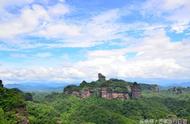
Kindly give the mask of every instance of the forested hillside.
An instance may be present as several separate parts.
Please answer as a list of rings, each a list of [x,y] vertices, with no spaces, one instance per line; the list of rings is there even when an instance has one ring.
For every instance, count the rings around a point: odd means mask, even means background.
[[[1,79],[0,82],[0,124],[8,124],[27,123],[29,122],[28,117],[28,113],[26,109],[27,104],[26,101],[32,100],[32,95],[29,93],[24,93],[18,89],[15,88],[11,89],[4,88]]]
[[[116,79],[103,80],[97,79],[99,80],[90,83],[83,81],[79,86],[73,85],[65,87],[62,93],[52,92],[54,93],[32,93],[32,97],[30,93],[24,93],[17,89],[7,89],[1,86],[0,90],[0,124],[66,124],[139,124],[140,120],[149,119],[188,119],[190,122],[190,96],[188,88],[184,88],[180,95],[173,90],[155,90],[155,85],[140,84],[141,92],[141,97],[135,99],[131,98],[127,99],[109,99],[103,98],[98,95],[92,95],[85,98],[64,92],[67,92],[81,90],[81,92],[83,88],[90,88],[95,90],[101,87],[109,87],[114,92],[127,91],[131,89],[128,87],[134,83]]]

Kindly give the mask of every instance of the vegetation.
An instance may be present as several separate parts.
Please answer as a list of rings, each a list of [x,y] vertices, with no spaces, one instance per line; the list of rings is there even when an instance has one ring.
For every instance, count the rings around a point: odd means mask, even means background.
[[[62,93],[52,92],[54,93],[24,93],[17,89],[8,89],[1,87],[0,90],[0,124],[17,124],[27,121],[31,124],[138,124],[140,119],[153,119],[172,118],[170,117],[189,119],[190,122],[190,97],[189,90],[187,87],[182,94],[175,94],[167,90],[158,92],[153,91],[153,85],[148,85],[144,84],[141,85],[142,91],[142,98],[137,99],[123,100],[110,100],[104,99],[95,95],[84,99],[75,96]],[[95,89],[101,86],[105,86],[117,91],[129,90],[130,82],[126,82],[122,80],[112,79],[107,81],[101,82],[97,81],[90,83],[84,81],[78,86],[73,85],[65,87],[64,91],[70,92],[73,90],[80,90],[84,88],[88,87]]]
[[[137,100],[109,100],[103,99],[99,97],[90,97],[85,99],[81,99],[77,97],[69,95],[58,93],[53,93],[38,101],[34,102],[27,102],[28,109],[30,117],[30,123],[40,123],[44,122],[53,124],[59,122],[65,124],[77,124],[75,123],[84,124],[132,124],[138,123],[142,119],[155,119],[175,117],[190,119],[190,101],[189,97],[185,97],[188,99],[178,99],[179,96],[173,97],[162,97],[162,95],[148,96],[149,97],[144,96],[144,97]],[[189,93],[184,95],[189,96]]]
[[[25,120],[26,109],[25,111],[26,103],[24,102],[28,99],[24,99],[29,95],[24,93],[18,89],[8,89],[1,87],[0,88],[0,120],[0,124],[13,124],[20,123]]]

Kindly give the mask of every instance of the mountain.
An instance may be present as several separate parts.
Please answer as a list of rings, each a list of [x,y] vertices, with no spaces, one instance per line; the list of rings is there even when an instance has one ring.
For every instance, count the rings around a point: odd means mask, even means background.
[[[75,85],[69,85],[64,88],[64,93],[67,94],[73,95],[78,97],[85,98],[92,96],[100,97],[108,99],[133,99],[140,98],[143,91],[158,92],[159,92],[159,86],[155,84],[146,84],[142,83],[132,82],[127,81],[118,79],[113,79],[113,78],[106,80],[106,77],[100,73],[98,75],[98,80],[90,82],[82,81],[79,86]]]
[[[65,86],[64,84],[50,82],[48,83],[38,83],[16,84],[12,84],[6,85],[9,89],[5,88],[1,80],[0,83],[0,124],[70,124],[138,124],[142,121],[143,122],[147,122],[147,120],[156,120],[149,124],[154,124],[161,120],[167,120],[171,121],[171,124],[176,124],[176,122],[181,122],[177,124],[188,124],[190,121],[190,96],[189,92],[173,93],[180,90],[177,88],[173,88],[176,90],[159,90],[157,85],[142,83],[132,82],[116,79],[109,79],[107,80],[105,76],[101,74],[98,74],[98,80],[90,82],[83,81],[78,85],[69,85]],[[46,89],[46,91],[50,91],[61,88],[62,92],[42,93],[37,92],[29,93],[25,93],[16,88],[10,89],[12,87],[19,87],[25,90],[32,91],[41,91]]]
[[[170,86],[184,87],[190,87],[190,82],[183,82],[181,83],[175,83]]]
[[[22,83],[18,84],[20,83],[10,84],[6,84],[5,87],[8,88],[17,88],[25,92],[45,92],[58,91],[62,91],[63,89],[67,84],[59,83],[52,82],[44,83],[35,83],[29,82],[27,83]]]

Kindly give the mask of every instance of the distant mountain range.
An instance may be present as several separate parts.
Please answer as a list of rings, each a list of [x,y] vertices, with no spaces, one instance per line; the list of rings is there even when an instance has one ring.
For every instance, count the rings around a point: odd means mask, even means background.
[[[5,84],[5,87],[8,88],[17,88],[23,91],[28,92],[54,92],[52,91],[60,92],[58,91],[62,92],[64,88],[64,87],[68,85],[67,83],[58,83],[54,82],[42,83],[38,83],[29,82],[25,83],[21,83],[9,84]],[[190,87],[190,82],[185,82],[181,83],[172,83],[164,84],[166,83],[160,84],[160,88],[163,89],[165,89],[170,88],[175,86],[178,87]]]
[[[171,79],[167,79],[153,78],[146,79],[142,78],[131,78],[127,80],[131,81],[134,82],[134,81],[143,83],[148,84],[156,84],[162,87],[171,87],[175,86],[180,87],[190,87],[190,81],[188,80]]]
[[[32,91],[39,92],[44,92],[59,91],[63,91],[64,87],[69,84],[58,83],[52,82],[50,83],[25,83],[15,84],[17,83],[13,84],[6,84],[5,87],[8,88],[17,88],[23,91],[28,92],[34,92]]]
[[[190,82],[184,82],[182,83],[177,83],[171,84],[171,86],[184,87],[190,87]]]

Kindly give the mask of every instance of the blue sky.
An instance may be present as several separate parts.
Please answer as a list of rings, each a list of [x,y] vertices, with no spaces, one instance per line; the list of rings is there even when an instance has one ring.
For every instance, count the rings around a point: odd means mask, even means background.
[[[190,1],[188,0],[116,0],[114,1],[106,0],[18,0],[2,0],[0,3],[0,68],[0,78],[7,83],[40,82],[50,82],[77,83],[84,79],[88,81],[96,80],[97,73],[101,72],[109,78],[117,78],[129,80],[135,80],[151,83],[160,83],[165,84],[175,82],[186,82],[190,81]]]

